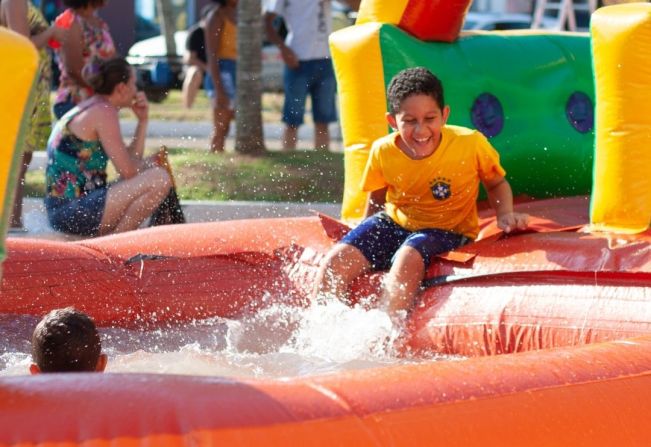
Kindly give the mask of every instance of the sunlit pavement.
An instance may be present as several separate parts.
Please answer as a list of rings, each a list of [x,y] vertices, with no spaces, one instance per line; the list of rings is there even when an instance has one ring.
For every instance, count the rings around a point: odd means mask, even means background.
[[[212,129],[212,123],[203,121],[196,122],[184,121],[173,121],[151,120],[148,127],[147,147],[157,147],[161,145],[178,148],[202,149],[207,150]],[[280,123],[264,123],[263,133],[265,141],[265,145],[268,150],[275,151],[282,149],[281,141],[284,125]],[[308,148],[313,148],[314,128],[310,122],[299,127],[297,149],[304,150]],[[328,127],[331,138],[331,144],[330,151],[339,152],[343,151],[340,123],[333,123]],[[136,125],[136,121],[123,121],[121,125],[122,131],[125,137],[130,137],[134,132]],[[235,125],[232,124],[226,143],[226,151],[233,150],[234,144]]]
[[[188,223],[259,218],[294,217],[314,215],[316,211],[337,218],[340,214],[340,204],[314,203],[253,202],[230,201],[226,202],[200,201],[183,201],[182,206]],[[75,240],[80,238],[65,235],[54,231],[48,223],[42,199],[34,198],[25,198],[23,215],[26,232],[14,233],[9,234],[9,237],[31,237],[47,239],[68,240]]]

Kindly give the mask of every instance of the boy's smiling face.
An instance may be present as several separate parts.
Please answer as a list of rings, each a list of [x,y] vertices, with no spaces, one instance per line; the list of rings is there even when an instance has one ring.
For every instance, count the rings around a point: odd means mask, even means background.
[[[447,120],[450,111],[448,106],[441,108],[433,97],[423,94],[416,94],[408,97],[401,102],[399,111],[394,114],[387,113],[386,117],[391,127],[399,131],[400,137],[396,140],[399,147],[409,158],[418,159],[427,157],[433,153],[439,145],[441,140],[441,131]]]

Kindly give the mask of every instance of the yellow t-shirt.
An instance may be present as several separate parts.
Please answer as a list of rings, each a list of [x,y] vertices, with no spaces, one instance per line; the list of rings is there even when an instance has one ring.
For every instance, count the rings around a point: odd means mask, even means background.
[[[411,231],[433,228],[456,232],[472,239],[476,238],[479,229],[476,203],[480,181],[488,181],[497,176],[504,176],[505,172],[499,162],[499,154],[480,132],[463,127],[446,125],[442,129],[442,138],[439,147],[427,158],[415,160],[403,153],[396,144],[397,132],[390,134],[375,141],[372,147],[362,180],[362,190],[369,192],[387,187],[385,211],[396,223]]]

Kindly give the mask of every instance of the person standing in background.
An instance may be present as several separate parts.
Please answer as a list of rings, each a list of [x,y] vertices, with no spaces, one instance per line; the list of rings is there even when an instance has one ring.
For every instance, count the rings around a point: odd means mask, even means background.
[[[51,59],[46,47],[49,40],[53,39],[59,41],[63,41],[68,31],[54,25],[49,26],[38,9],[27,0],[0,0],[0,25],[10,29],[29,38],[37,49],[39,56],[39,62],[35,88],[35,102],[29,121],[15,193],[9,232],[24,232],[22,217],[22,206],[24,187],[24,179],[34,150],[45,148],[51,129],[50,104],[49,98],[51,81]]]
[[[219,6],[210,11],[206,19],[205,38],[208,70],[204,85],[208,96],[212,99],[213,115],[213,131],[210,150],[214,152],[223,152],[225,140],[229,130],[230,123],[234,117],[234,107],[236,83],[237,35],[237,0],[216,0]]]
[[[77,104],[93,95],[93,90],[86,82],[82,75],[83,68],[95,59],[111,59],[117,52],[107,24],[97,15],[97,11],[106,4],[105,0],[63,0],[64,5],[69,9],[62,14],[71,14],[68,36],[57,51],[58,63],[61,72],[59,85],[53,107],[55,117],[59,119]]]
[[[202,9],[201,20],[189,28],[185,46],[184,59],[184,63],[186,67],[182,91],[183,106],[188,109],[192,107],[198,91],[204,81],[204,76],[208,69],[205,40],[205,32],[206,20],[205,20],[215,6],[216,5],[210,4]]]
[[[295,150],[297,141],[298,129],[303,122],[307,94],[311,96],[313,117],[315,128],[314,143],[315,149],[328,150],[330,141],[328,124],[337,120],[335,101],[336,82],[329,51],[328,38],[332,31],[331,0],[267,0],[264,7],[265,15],[265,24],[268,40],[279,47],[285,65],[284,78],[285,100],[283,110],[283,121],[285,125],[283,144],[284,150]],[[282,17],[289,31],[284,41],[273,24],[278,16]],[[347,3],[354,9],[358,8],[360,2],[351,0]]]

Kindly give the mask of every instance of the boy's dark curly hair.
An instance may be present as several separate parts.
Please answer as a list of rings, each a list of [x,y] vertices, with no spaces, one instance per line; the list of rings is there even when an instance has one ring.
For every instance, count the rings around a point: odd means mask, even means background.
[[[401,71],[394,76],[390,82],[387,92],[387,97],[390,113],[395,114],[400,111],[402,102],[409,97],[413,95],[423,94],[432,97],[437,103],[442,110],[445,105],[442,82],[432,73],[427,69],[423,67],[407,68]]]
[[[95,370],[101,351],[101,345],[100,338],[93,320],[85,314],[71,307],[61,309],[56,309],[47,314],[37,325],[32,336],[32,356],[34,361],[39,367],[42,372],[91,372]]]

